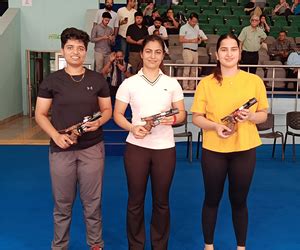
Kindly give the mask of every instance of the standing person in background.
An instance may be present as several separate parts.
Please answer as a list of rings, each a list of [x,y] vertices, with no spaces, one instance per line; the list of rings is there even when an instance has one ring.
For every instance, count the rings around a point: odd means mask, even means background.
[[[102,181],[104,170],[104,162],[105,156],[102,127],[111,117],[112,111],[109,89],[107,83],[101,75],[82,66],[86,57],[89,37],[86,32],[73,28],[66,28],[61,35],[61,51],[67,63],[65,68],[49,75],[41,84],[38,95],[35,114],[36,123],[51,137],[49,155],[51,180],[54,203],[54,238],[52,242],[52,250],[69,249],[70,231],[73,204],[78,190],[79,192],[84,214],[87,242],[91,250],[101,250],[104,246],[102,235],[102,220],[101,207]],[[78,134],[75,124],[81,123],[86,116],[90,116],[100,111],[101,117],[93,121],[85,123],[81,130],[82,135]],[[48,117],[48,113],[51,108],[51,122]]]
[[[95,43],[94,52],[95,64],[96,68],[94,69],[98,72],[101,72],[102,69],[109,59],[109,56],[111,52],[111,48],[115,41],[114,33],[112,28],[108,26],[109,21],[111,20],[111,16],[109,12],[104,12],[102,15],[102,21],[101,23],[94,26],[91,33],[91,42]]]
[[[206,41],[208,39],[204,32],[199,28],[198,23],[198,16],[196,13],[192,12],[189,17],[188,21],[185,25],[181,26],[179,33],[179,42],[182,43],[183,48],[182,57],[183,55],[183,60],[185,64],[198,64],[198,46],[202,41]],[[196,77],[196,73],[197,67],[184,67],[183,73],[183,77]],[[195,80],[183,80],[182,86],[184,90],[195,90],[196,83]]]
[[[121,7],[123,8],[118,9],[117,13],[119,21],[119,34],[118,38],[120,43],[120,48],[123,52],[127,61],[128,57],[128,51],[126,37],[126,33],[129,26],[135,22],[135,18],[134,15],[136,11],[136,1],[134,0],[127,0],[127,4],[126,7]]]
[[[169,193],[175,169],[176,157],[175,143],[172,125],[183,121],[185,117],[184,98],[181,88],[177,80],[164,75],[160,69],[160,65],[164,57],[164,45],[163,40],[159,36],[153,35],[146,37],[143,42],[141,54],[143,62],[143,68],[135,75],[127,79],[122,83],[117,92],[114,113],[115,122],[121,127],[129,132],[126,142],[126,146],[124,158],[125,169],[127,178],[128,188],[127,225],[128,250],[144,250],[146,241],[144,215],[144,205],[148,179],[151,178],[152,198],[152,213],[150,230],[151,232],[151,245],[153,250],[167,250],[170,231],[170,220]],[[161,120],[159,125],[155,126],[150,130],[146,129],[145,124],[141,119],[161,112],[170,110],[172,108],[178,108],[179,113],[173,116],[166,117]],[[132,115],[132,120],[130,123],[124,115],[128,105],[131,105]]]
[[[105,0],[105,8],[103,9],[99,9],[96,14],[93,25],[94,26],[101,23],[102,21],[102,14],[105,12],[109,12],[111,16],[111,18],[108,24],[108,26],[112,28],[114,31],[114,37],[116,38],[118,34],[119,24],[119,22],[118,17],[116,12],[112,10],[113,8],[113,4],[114,4],[113,0]]]
[[[262,29],[258,28],[259,23],[260,21],[259,16],[253,15],[252,15],[250,19],[250,25],[243,28],[238,38],[239,39],[242,52],[241,57],[241,64],[246,64],[257,65],[259,60],[259,56],[258,52],[261,47],[262,42],[266,39],[267,35],[266,34]],[[251,67],[248,72],[255,74],[256,72],[256,67]],[[245,71],[248,68],[244,68]]]
[[[232,217],[237,243],[237,250],[245,250],[248,222],[247,197],[255,167],[256,159],[256,147],[262,144],[257,130],[256,125],[265,121],[267,117],[268,104],[265,87],[263,82],[258,76],[239,70],[238,63],[240,56],[239,40],[232,34],[221,35],[217,43],[216,53],[217,59],[217,66],[214,73],[202,79],[197,88],[191,110],[193,114],[192,120],[195,125],[203,130],[203,146],[201,164],[205,190],[205,198],[202,211],[202,226],[205,244],[205,250],[214,250],[214,234],[217,217],[218,208],[222,195],[226,178],[228,175],[229,189],[229,195],[232,211]],[[222,122],[222,119],[231,113],[252,98],[256,98],[258,102],[250,108],[238,111],[232,124],[232,127]]]
[[[135,23],[129,26],[127,30],[126,36],[126,40],[129,45],[129,62],[132,66],[133,74],[137,73],[138,65],[141,64],[142,58],[141,60],[140,52],[144,38],[148,35],[148,31],[146,27],[143,23],[143,16],[142,12],[138,11],[134,14],[135,16]]]

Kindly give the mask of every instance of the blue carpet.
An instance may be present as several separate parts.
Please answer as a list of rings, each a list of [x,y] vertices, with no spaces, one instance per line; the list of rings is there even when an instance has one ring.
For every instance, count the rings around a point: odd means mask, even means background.
[[[52,225],[52,201],[48,165],[48,148],[44,146],[0,146],[1,165],[0,170],[0,250],[7,250],[21,249],[24,250],[49,250],[53,232]],[[291,147],[287,148],[287,159],[283,161],[279,160],[280,156],[279,147],[276,153],[277,159],[271,159],[271,146],[266,145],[259,148],[257,166],[249,198],[249,226],[247,247],[253,250],[269,250],[300,249],[299,225],[300,221],[300,158],[299,145],[297,145],[297,162],[292,162]],[[177,167],[171,191],[171,233],[169,245],[169,250],[196,250],[203,248],[203,240],[201,228],[201,208],[203,196],[203,185],[199,161],[195,159],[191,165],[185,158],[186,151],[184,146],[177,144]],[[105,250],[127,250],[125,219],[127,196],[127,189],[122,156],[107,156],[106,161],[104,180],[103,209]],[[220,207],[215,239],[216,250],[235,250],[235,241],[227,192],[226,188]],[[77,198],[74,208],[71,232],[71,250],[87,249],[85,241],[85,231],[80,203]],[[151,201],[150,192],[148,192],[145,209],[146,222],[148,233],[151,211]],[[150,249],[148,236],[147,249]]]

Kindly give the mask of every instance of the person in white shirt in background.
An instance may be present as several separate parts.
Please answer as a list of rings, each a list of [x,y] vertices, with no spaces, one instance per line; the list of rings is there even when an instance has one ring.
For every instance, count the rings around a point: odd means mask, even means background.
[[[300,48],[298,47],[296,47],[295,50],[295,52],[290,53],[287,59],[286,65],[300,65]],[[299,68],[291,68],[287,70],[287,77],[290,78],[295,78],[300,77]],[[293,81],[293,90],[296,90],[297,88],[297,82],[295,81]],[[286,84],[286,89],[288,86],[288,81]]]
[[[112,28],[114,30],[114,34],[115,38],[117,37],[118,33],[119,26],[119,22],[118,17],[116,12],[112,10],[113,6],[113,0],[106,0],[105,3],[105,8],[103,9],[99,9],[96,14],[93,25],[94,27],[96,24],[100,24],[102,21],[102,14],[105,12],[109,12],[112,18],[111,17],[109,24],[108,22],[108,26]]]
[[[183,50],[182,54],[184,62],[184,64],[198,64],[198,46],[202,41],[206,41],[208,39],[204,32],[199,28],[198,23],[198,14],[192,12],[189,17],[188,22],[180,28],[179,35],[179,41],[183,46]],[[197,67],[184,67],[183,73],[183,77],[196,77],[196,73]],[[196,80],[183,80],[182,86],[184,90],[194,90],[196,85]]]
[[[118,37],[120,45],[120,48],[123,52],[125,56],[125,60],[129,59],[128,58],[128,51],[126,37],[127,30],[129,26],[135,22],[135,19],[134,15],[137,10],[136,9],[136,1],[134,0],[127,0],[127,4],[125,7],[121,7],[117,12],[118,17],[119,21],[119,28]]]

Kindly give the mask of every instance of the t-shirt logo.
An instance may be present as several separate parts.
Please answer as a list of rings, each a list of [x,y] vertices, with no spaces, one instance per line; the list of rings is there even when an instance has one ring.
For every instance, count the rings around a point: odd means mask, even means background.
[[[87,90],[90,91],[88,90],[93,90],[93,87],[91,86],[87,86]]]

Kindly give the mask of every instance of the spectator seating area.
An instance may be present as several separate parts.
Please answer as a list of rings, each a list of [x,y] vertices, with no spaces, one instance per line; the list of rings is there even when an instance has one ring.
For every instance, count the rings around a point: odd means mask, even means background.
[[[208,39],[204,47],[198,47],[199,64],[212,64],[216,63],[216,58],[215,53],[216,49],[216,45],[219,35],[217,34],[207,34]],[[183,63],[182,52],[182,47],[179,41],[178,35],[169,35],[169,55],[171,60],[166,61],[165,63],[174,63],[181,64]],[[282,65],[281,61],[272,61],[266,49],[262,48],[259,51],[259,65]],[[258,68],[256,74],[263,78],[272,78],[273,74],[273,70],[264,68]],[[286,70],[282,68],[275,68],[275,77],[281,79],[286,77]],[[265,41],[268,47],[275,41],[275,38],[269,35]],[[297,38],[287,37],[297,44],[297,46],[300,46],[300,37]],[[204,75],[211,73],[204,68],[199,72],[199,76]],[[286,86],[284,81],[278,82],[280,81],[276,82],[276,86],[282,87]],[[182,68],[175,71],[175,76],[182,76]],[[272,86],[271,82],[266,81],[266,86]]]
[[[187,19],[191,12],[196,12],[199,16],[199,26],[208,37],[208,42],[201,44],[198,50],[199,58],[199,64],[211,64],[216,63],[215,49],[218,38],[222,34],[232,32],[238,36],[243,27],[250,25],[250,15],[245,15],[244,6],[250,1],[246,0],[180,0],[178,5],[171,5],[176,17],[179,13],[184,15]],[[271,29],[265,42],[269,46],[273,43],[278,36],[279,32],[283,30],[287,32],[287,38],[292,40],[298,46],[300,46],[300,16],[291,15],[287,18],[284,16],[276,16],[272,15],[272,11],[279,0],[267,1],[267,5],[263,10],[263,14],[267,16],[267,21]],[[179,35],[169,35],[169,53],[170,59],[165,62],[167,63],[183,64],[182,51],[182,46],[179,42]],[[263,78],[271,78],[275,74],[276,77],[282,78],[286,78],[286,69],[276,68],[274,73],[273,69],[257,68],[257,74]],[[266,49],[262,48],[259,52],[259,64],[264,65],[276,65],[283,64],[279,61],[272,61]],[[183,68],[179,66],[174,66],[174,76],[181,77]],[[162,17],[169,6],[163,5],[155,6],[159,11]],[[210,73],[209,67],[199,68],[198,76]],[[276,82],[276,86],[282,87],[287,86],[284,81]],[[266,87],[272,84],[266,81]]]
[[[181,0],[178,5],[171,5],[176,15],[181,13],[188,17],[192,11],[199,14],[199,27],[207,34],[222,34],[228,32],[232,32],[238,35],[243,27],[249,25],[249,16],[244,13],[244,5],[249,1],[247,0]],[[272,16],[272,11],[274,7],[280,0],[267,1],[269,5],[263,9],[263,13],[268,17],[268,22],[271,27],[270,36],[277,37],[279,31],[284,30],[286,31],[289,37],[300,37],[300,16],[290,15],[287,20],[284,16]],[[165,5],[156,6],[162,16],[169,6]]]

